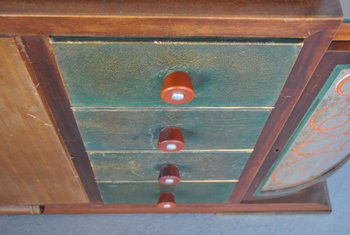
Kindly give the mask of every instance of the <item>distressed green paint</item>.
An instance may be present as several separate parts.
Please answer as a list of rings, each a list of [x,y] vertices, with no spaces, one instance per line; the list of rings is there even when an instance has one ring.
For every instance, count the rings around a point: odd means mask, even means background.
[[[185,42],[157,41],[91,41],[65,41],[53,41],[53,47],[58,63],[72,106],[100,106],[109,107],[118,106],[122,107],[137,106],[170,106],[161,100],[160,95],[164,76],[173,71],[188,71],[192,80],[197,97],[187,106],[274,106],[282,88],[302,47],[302,43],[293,41],[289,43],[283,42],[267,42],[263,40],[259,42],[211,41]]]
[[[95,175],[97,181],[110,181],[114,182],[123,181],[157,181],[161,166],[168,164],[175,164],[179,169],[182,180],[238,180],[241,173],[249,157],[250,153],[222,153],[218,152],[208,153],[163,153],[157,152],[149,153],[89,153],[90,159]]]
[[[165,191],[174,192],[176,203],[180,204],[219,203],[226,203],[232,192],[235,185],[235,183],[181,183],[173,187],[166,187],[162,186],[157,183],[121,183],[117,184],[105,183],[100,183],[98,184],[104,203],[108,204],[157,204],[159,193]]]
[[[315,99],[296,129],[278,159],[268,173],[256,193],[258,195],[265,194],[279,194],[282,192],[290,192],[301,189],[299,186],[307,183],[323,175],[336,166],[347,157],[350,151],[350,127],[348,118],[350,114],[350,102],[348,96],[350,92],[350,86],[347,78],[350,73],[350,65],[337,65]],[[339,90],[345,93],[339,95]],[[344,85],[340,84],[344,81]]]
[[[212,149],[249,149],[253,148],[258,137],[269,114],[269,111],[232,111],[228,110],[182,111],[178,110],[174,111],[125,111],[121,110],[95,111],[81,110],[74,112],[85,146],[87,150],[156,150],[157,146],[160,130],[164,128],[173,126],[181,128],[183,133],[187,150]]]

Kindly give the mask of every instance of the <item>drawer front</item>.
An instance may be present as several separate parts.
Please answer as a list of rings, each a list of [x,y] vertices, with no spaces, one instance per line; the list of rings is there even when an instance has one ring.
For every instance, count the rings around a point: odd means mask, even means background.
[[[234,188],[235,183],[181,183],[175,187],[161,186],[157,183],[119,183],[115,184],[111,183],[99,183],[99,187],[105,204],[152,204],[156,205],[158,199],[159,193],[165,191],[174,192],[176,203],[181,204],[222,203],[226,203]]]
[[[152,181],[157,182],[160,169],[163,165],[169,164],[173,164],[178,167],[180,172],[181,182],[188,180],[233,180],[238,181],[240,175],[250,154],[251,153],[197,153],[165,154],[157,152],[149,153],[136,153],[132,154],[118,153],[90,153],[90,158],[95,174],[96,180],[99,182],[103,181],[110,182],[135,181]]]
[[[221,149],[252,149],[269,114],[269,111],[229,111],[227,110],[183,111],[176,110],[172,111],[136,111],[108,110],[104,111],[84,110],[79,109],[75,111],[75,115],[85,146],[87,150],[156,150],[157,146],[160,130],[166,127],[173,126],[181,128],[184,136],[186,150]]]
[[[160,95],[164,77],[172,71],[185,71],[189,73],[196,93],[196,98],[186,106],[270,106],[274,105],[301,49],[303,43],[292,41],[281,42],[247,41],[223,41],[219,42],[201,41],[193,42],[149,41],[108,41],[104,39],[93,39],[96,41],[86,41],[86,39],[78,39],[69,42],[65,38],[52,41],[57,60],[72,106],[109,107],[118,106],[122,107],[137,106],[170,106],[161,100]]]

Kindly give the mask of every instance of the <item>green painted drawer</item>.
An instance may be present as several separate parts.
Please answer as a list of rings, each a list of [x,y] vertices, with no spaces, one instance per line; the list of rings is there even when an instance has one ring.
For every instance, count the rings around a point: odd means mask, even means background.
[[[186,145],[185,150],[226,149],[252,149],[269,114],[269,110],[251,111],[223,110],[191,110],[185,111],[181,110],[171,110],[155,111],[151,109],[143,110],[108,110],[78,109],[74,112],[86,149],[89,150],[150,150],[156,150],[160,130],[165,127],[174,126],[181,128],[183,133]]]
[[[287,40],[275,42],[265,40],[257,41],[251,41],[243,39],[214,41],[185,41],[180,39],[176,41],[166,40],[136,40],[96,38],[88,39],[84,38],[68,39],[63,37],[52,40],[54,51],[72,106],[109,107],[117,106],[122,107],[137,106],[141,107],[170,106],[161,100],[160,95],[164,76],[173,71],[185,71],[190,74],[196,93],[196,97],[188,106],[274,106],[282,88],[302,47],[301,41]]]
[[[235,185],[235,183],[226,183],[181,183],[173,187],[165,186],[161,186],[157,183],[121,183],[117,184],[107,183],[100,183],[98,184],[105,204],[157,204],[159,193],[163,191],[170,191],[175,193],[175,199],[178,204],[222,203],[226,203],[232,192]]]
[[[110,181],[114,182],[131,181],[157,181],[161,166],[167,164],[174,164],[179,168],[181,180],[238,180],[247,160],[248,160],[250,153],[203,153],[199,152],[195,153],[175,153],[165,154],[153,151],[151,153],[147,152],[129,154],[123,153],[89,153],[90,159],[94,170],[95,176],[97,181]]]

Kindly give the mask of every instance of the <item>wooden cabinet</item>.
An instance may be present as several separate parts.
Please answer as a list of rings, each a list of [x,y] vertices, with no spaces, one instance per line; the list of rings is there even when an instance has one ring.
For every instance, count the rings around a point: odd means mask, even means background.
[[[212,212],[287,211],[330,211],[325,179],[328,174],[347,159],[347,147],[341,143],[339,156],[334,158],[326,151],[311,158],[300,154],[290,161],[291,152],[295,153],[295,145],[304,145],[317,138],[315,149],[328,145],[322,137],[328,133],[311,133],[308,123],[332,102],[341,102],[334,91],[343,80],[339,77],[348,67],[336,67],[337,74],[326,74],[321,68],[337,65],[327,59],[333,52],[326,52],[343,20],[340,2],[332,0],[248,1],[158,1],[115,1],[111,2],[85,1],[64,2],[14,1],[0,1],[0,32],[4,49],[0,54],[1,78],[5,83],[1,87],[5,111],[0,124],[1,149],[0,162],[12,165],[0,172],[0,185],[14,190],[11,202],[4,199],[6,192],[0,190],[0,204],[41,205],[45,213],[95,213]],[[318,124],[328,129],[340,123],[347,124],[347,105],[321,116]],[[181,132],[181,149],[159,146],[160,134],[166,128],[174,128]],[[165,166],[170,165],[176,169],[177,185],[167,185],[160,178]],[[344,131],[330,133],[343,143],[347,137]],[[170,83],[173,92],[165,98],[164,91]],[[7,137],[13,133],[22,137],[14,140]],[[345,37],[346,33],[339,31],[336,37]],[[164,82],[170,75],[172,82]],[[183,78],[187,82],[173,82]],[[17,185],[9,187],[10,182]]]

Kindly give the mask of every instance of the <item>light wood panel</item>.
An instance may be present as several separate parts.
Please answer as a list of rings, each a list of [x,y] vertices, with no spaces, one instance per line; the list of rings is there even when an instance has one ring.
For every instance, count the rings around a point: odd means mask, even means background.
[[[37,92],[36,87],[40,86],[40,83],[36,84],[33,83],[13,39],[9,38],[2,38],[0,41],[0,108],[1,112],[0,119],[0,204],[40,204],[63,203],[81,203],[88,202],[88,199],[70,159],[63,146],[47,111]]]

